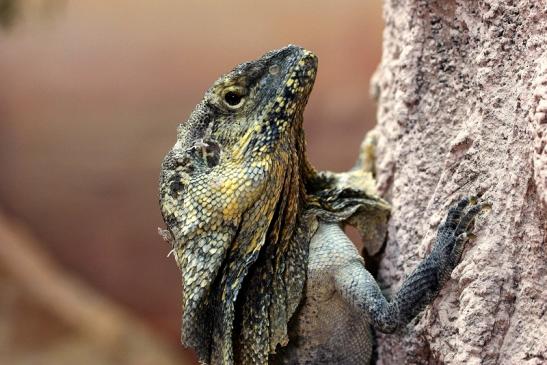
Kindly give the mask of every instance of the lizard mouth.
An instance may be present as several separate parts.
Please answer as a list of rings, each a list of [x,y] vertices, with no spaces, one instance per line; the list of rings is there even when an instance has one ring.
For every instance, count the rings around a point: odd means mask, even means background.
[[[296,99],[302,99],[306,102],[314,83],[318,65],[318,57],[310,51],[298,46],[290,45],[280,50],[276,51],[276,58],[281,59],[281,63],[284,63],[286,68],[286,77],[278,95],[285,99],[291,100]],[[270,66],[270,74],[272,70],[275,66]]]
[[[246,82],[254,85],[253,97],[256,101],[253,114],[247,119],[253,122],[254,126],[247,129],[247,137],[243,136],[240,140],[243,147],[240,148],[246,156],[259,156],[263,153],[276,150],[279,146],[278,142],[281,141],[285,144],[294,142],[292,134],[299,135],[298,129],[302,128],[303,113],[313,87],[317,71],[318,60],[316,55],[301,47],[290,45],[284,48],[267,53],[254,63],[243,64],[240,68],[247,71],[251,75]],[[237,67],[235,72],[241,72]]]
[[[269,127],[273,122],[278,124],[281,130],[284,123],[293,124],[289,121],[300,121],[303,112],[308,100],[314,84],[317,71],[318,59],[316,55],[305,49],[294,45],[290,45],[279,50],[273,51],[263,56],[264,64],[269,75],[262,80],[269,85],[264,87],[269,91],[264,93],[270,96],[264,99],[269,103],[262,108],[267,111],[265,120],[269,121]]]
[[[295,64],[292,71],[289,75],[286,81],[284,91],[284,96],[289,98],[292,96],[295,100],[297,109],[301,112],[306,105],[314,84],[317,71],[318,61],[317,56],[311,52],[304,49],[300,49],[298,61]]]
[[[272,87],[276,92],[277,96],[292,99],[298,96],[308,96],[314,83],[318,65],[318,58],[314,53],[296,45],[289,45],[283,48],[266,53],[262,58],[263,66],[270,77],[264,78]]]

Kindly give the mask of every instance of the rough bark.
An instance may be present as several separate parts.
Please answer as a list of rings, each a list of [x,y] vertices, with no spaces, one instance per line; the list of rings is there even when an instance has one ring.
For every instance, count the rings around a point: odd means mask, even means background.
[[[476,223],[477,239],[468,245],[449,282],[431,306],[399,335],[379,336],[379,364],[538,364],[547,362],[547,323],[545,318],[547,290],[546,231],[547,199],[547,6],[543,0],[518,1],[502,0],[478,1],[386,1],[384,7],[385,29],[382,61],[371,87],[378,100],[378,145],[377,170],[380,190],[393,205],[393,214],[389,224],[389,236],[379,274],[381,280],[394,292],[431,246],[436,228],[450,203],[463,194],[477,194],[493,202],[493,210]]]

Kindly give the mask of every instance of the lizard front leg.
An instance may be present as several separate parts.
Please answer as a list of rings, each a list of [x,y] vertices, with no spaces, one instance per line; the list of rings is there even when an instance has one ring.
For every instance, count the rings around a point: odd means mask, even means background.
[[[449,277],[453,269],[459,261],[466,241],[472,235],[470,231],[475,216],[484,208],[489,207],[488,203],[477,204],[474,198],[464,198],[449,210],[446,221],[439,227],[436,241],[431,252],[405,281],[393,300],[389,301],[384,297],[372,275],[367,271],[359,260],[353,260],[335,274],[335,285],[336,289],[349,305],[362,314],[374,328],[382,332],[391,333],[410,322],[427,304],[431,303]]]

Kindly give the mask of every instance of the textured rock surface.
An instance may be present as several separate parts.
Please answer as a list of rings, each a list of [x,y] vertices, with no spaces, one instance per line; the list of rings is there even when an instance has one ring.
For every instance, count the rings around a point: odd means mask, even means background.
[[[450,202],[464,194],[476,193],[493,202],[493,211],[477,222],[477,239],[469,244],[458,267],[434,304],[400,334],[379,337],[379,364],[423,363],[470,364],[538,364],[547,362],[547,322],[545,318],[547,291],[546,231],[547,193],[547,5],[540,1],[387,1],[384,10],[385,23],[383,59],[373,83],[373,92],[378,98],[378,130],[380,135],[377,166],[380,189],[394,205],[394,213],[389,226],[389,237],[379,274],[390,292],[398,288],[404,275],[409,273],[430,248],[435,230]]]

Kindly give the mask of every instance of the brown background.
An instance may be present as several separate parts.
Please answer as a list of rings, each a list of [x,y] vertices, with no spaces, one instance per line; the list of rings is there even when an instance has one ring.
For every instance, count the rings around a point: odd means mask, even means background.
[[[309,154],[312,163],[319,169],[342,170],[352,166],[363,134],[374,122],[375,109],[368,92],[369,80],[381,56],[382,15],[380,1],[299,1],[281,0],[269,3],[248,1],[81,1],[65,2],[30,1],[19,4],[16,23],[0,32],[0,208],[10,216],[19,218],[36,234],[51,255],[65,268],[145,320],[169,342],[179,344],[180,276],[172,258],[166,258],[169,248],[157,234],[157,227],[162,225],[157,202],[157,177],[162,157],[174,142],[176,125],[185,119],[211,83],[238,63],[258,57],[267,50],[294,43],[314,51],[320,58],[318,78],[305,115]],[[37,324],[31,335],[36,336],[46,330]]]

